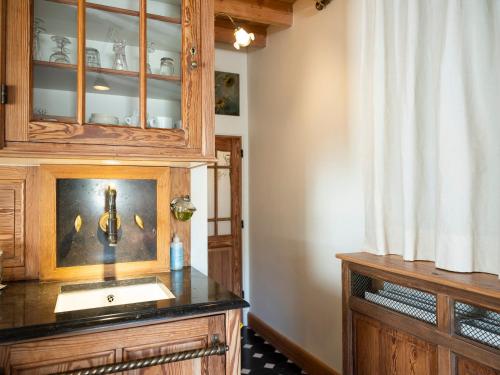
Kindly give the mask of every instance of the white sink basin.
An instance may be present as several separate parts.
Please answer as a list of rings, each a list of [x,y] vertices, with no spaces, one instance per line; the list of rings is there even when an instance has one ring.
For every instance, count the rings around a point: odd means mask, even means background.
[[[175,298],[171,291],[164,285],[149,278],[146,282],[140,282],[136,284],[122,285],[115,285],[107,283],[91,284],[87,284],[91,288],[85,287],[85,284],[75,285],[65,289],[63,287],[61,292],[58,296],[54,312],[57,313],[80,310],[146,302],[163,300]]]

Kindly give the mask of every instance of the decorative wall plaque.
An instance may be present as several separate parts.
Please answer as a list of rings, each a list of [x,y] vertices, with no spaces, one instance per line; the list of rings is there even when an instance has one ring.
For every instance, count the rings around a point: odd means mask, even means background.
[[[56,252],[56,264],[58,268],[64,267],[148,261],[157,260],[157,180],[119,179],[80,179],[58,178],[56,182],[56,231],[57,235]],[[118,240],[116,246],[110,245],[107,235],[101,228],[99,221],[103,214],[108,211],[107,191],[110,186],[116,190],[116,212],[119,219]]]

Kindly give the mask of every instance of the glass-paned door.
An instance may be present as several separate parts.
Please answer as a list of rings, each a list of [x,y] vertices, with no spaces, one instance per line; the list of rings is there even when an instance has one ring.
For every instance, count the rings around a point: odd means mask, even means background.
[[[209,276],[213,278],[230,290],[239,295],[241,291],[241,231],[242,227],[241,214],[241,139],[237,137],[216,136],[216,152],[217,162],[208,167],[208,235],[209,243],[208,248]]]
[[[148,99],[147,103],[148,113],[148,127],[164,129],[182,128],[181,112],[182,107],[181,98],[181,62],[182,30],[181,25],[174,22],[166,22],[155,19],[149,17],[147,33],[147,49],[148,53],[147,60],[147,87]],[[170,17],[178,13],[173,11],[180,8],[174,4],[165,2],[148,0],[148,6],[160,12],[162,17]]]
[[[85,106],[86,112],[85,123],[90,124],[130,126],[135,128],[140,126],[139,116],[140,94],[139,76],[140,66],[140,18],[136,15],[128,15],[126,9],[138,7],[139,0],[133,1],[115,1],[111,2],[121,8],[115,8],[111,11],[107,8],[100,8],[86,7],[86,95]],[[121,13],[115,10],[122,9]]]
[[[86,127],[92,126],[127,127],[134,129],[169,129],[182,128],[182,47],[183,43],[182,0],[94,0],[90,1],[66,0],[34,0],[33,49],[33,91],[32,120],[61,122],[69,124],[74,123]]]

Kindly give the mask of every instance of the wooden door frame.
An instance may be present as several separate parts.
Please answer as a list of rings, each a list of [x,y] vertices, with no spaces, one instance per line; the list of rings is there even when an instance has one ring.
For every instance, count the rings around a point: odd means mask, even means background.
[[[231,174],[231,235],[225,236],[209,236],[208,241],[208,247],[233,247],[233,261],[232,274],[233,286],[232,291],[236,294],[241,296],[242,292],[242,159],[242,136],[222,136],[216,135],[215,140],[215,149],[218,150],[221,143],[230,143],[231,157],[230,163],[232,172],[236,172]],[[215,191],[215,210],[217,207],[217,191]],[[215,174],[214,179],[218,178]]]

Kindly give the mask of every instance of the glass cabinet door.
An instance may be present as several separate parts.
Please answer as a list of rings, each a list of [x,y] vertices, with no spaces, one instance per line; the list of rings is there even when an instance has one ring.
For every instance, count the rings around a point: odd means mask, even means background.
[[[182,128],[181,112],[181,58],[182,30],[181,25],[163,20],[148,18],[147,36],[148,56],[147,94],[148,126],[152,128],[167,129]],[[166,2],[148,0],[148,6],[168,14],[173,12],[175,6]],[[165,9],[160,8],[161,4],[165,5]],[[151,15],[156,17],[159,15]]]
[[[89,1],[67,0],[34,0],[32,39],[32,121],[45,122],[58,122],[74,128],[83,127],[77,132],[67,130],[68,134],[78,133],[78,141],[85,141],[86,137],[103,135],[104,127],[118,131],[124,128],[130,128],[129,132],[183,129],[182,111],[183,107],[182,64],[183,28],[182,21],[182,0],[95,0]],[[99,131],[87,131],[92,127],[102,129]],[[148,139],[138,135],[136,139]]]
[[[77,81],[78,11],[77,6],[62,2],[43,0],[35,0],[34,4],[32,55],[33,62],[32,75],[33,84],[32,101],[32,118],[36,120],[71,122],[76,122],[77,104]]]
[[[140,62],[140,21],[137,15],[129,15],[124,6],[136,8],[140,0],[130,1],[108,1],[115,6],[123,6],[118,13],[116,8],[108,9],[86,7],[86,23],[85,27],[86,35],[86,59],[85,70],[86,94],[85,105],[86,115],[84,120],[86,124],[111,125],[140,127],[139,108],[140,86],[139,82]]]

